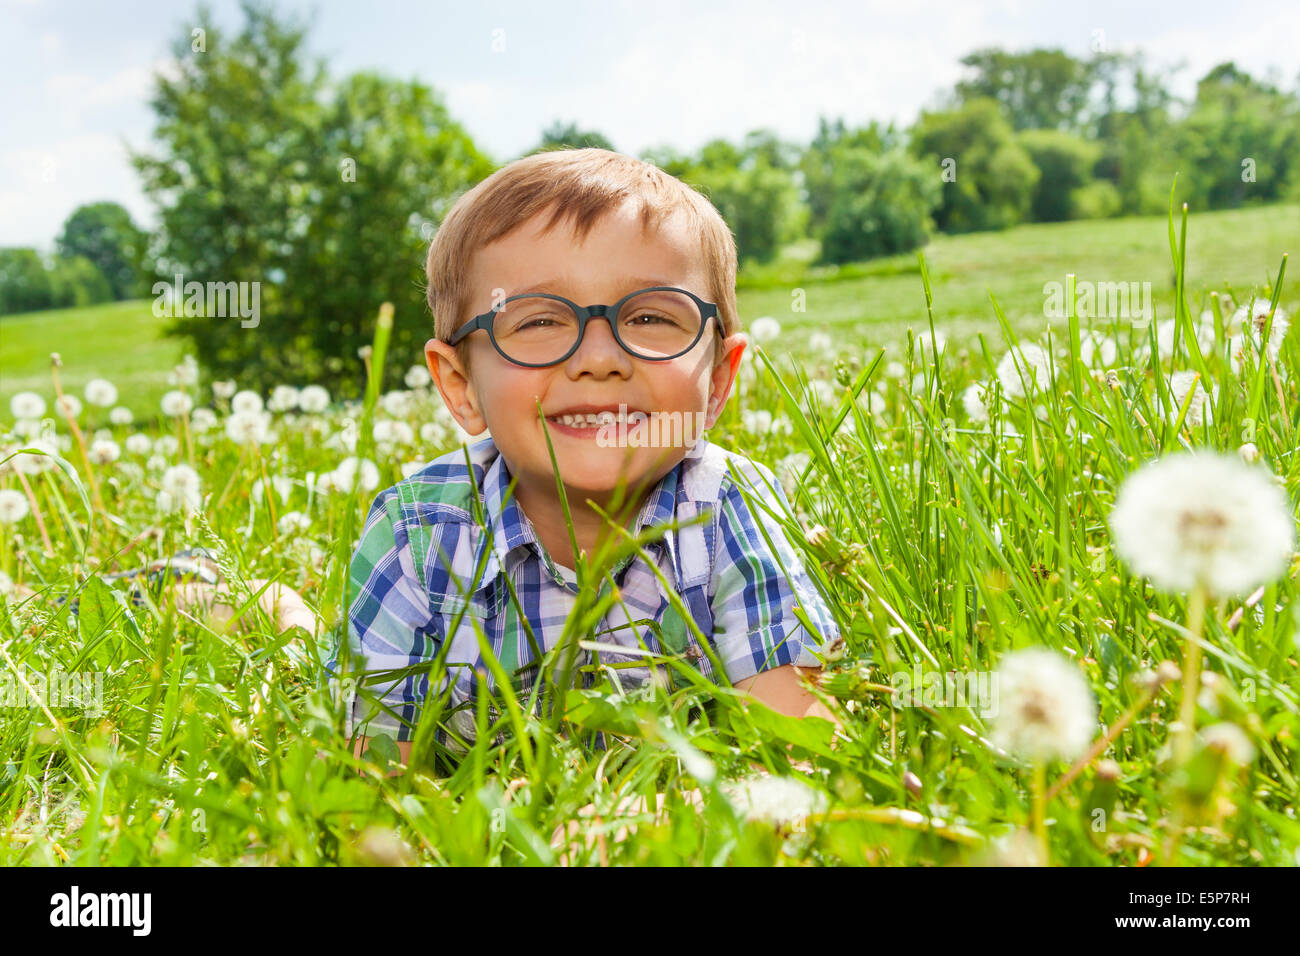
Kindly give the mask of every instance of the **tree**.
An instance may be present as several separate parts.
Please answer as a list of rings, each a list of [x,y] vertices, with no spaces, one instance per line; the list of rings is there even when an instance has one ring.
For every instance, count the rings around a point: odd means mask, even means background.
[[[704,145],[695,161],[682,178],[690,185],[698,187],[716,207],[734,233],[740,262],[766,262],[774,258],[784,244],[803,234],[806,227],[796,183],[791,170],[772,166],[769,161],[771,141],[761,138],[751,143],[749,151],[718,138]]]
[[[1041,174],[1031,200],[1032,219],[1041,222],[1063,221],[1075,217],[1075,199],[1079,190],[1090,182],[1092,169],[1100,152],[1097,146],[1071,134],[1048,129],[1034,129],[1021,132],[1017,138]]]
[[[1083,124],[1095,76],[1092,66],[1058,49],[1036,49],[1018,53],[989,48],[975,51],[962,59],[960,63],[974,70],[973,76],[956,84],[956,92],[962,102],[983,98],[992,99],[1000,105],[1015,130],[1034,129],[1075,129]]]
[[[83,257],[93,263],[109,286],[111,298],[120,300],[144,294],[144,263],[148,236],[135,225],[126,209],[115,202],[99,202],[80,206],[67,219],[57,243],[59,254],[66,258]]]
[[[841,145],[831,150],[835,173],[826,226],[821,235],[821,263],[840,263],[908,251],[924,244],[933,225],[929,214],[940,202],[940,181],[931,169],[898,148],[882,153],[858,145]]]
[[[35,249],[27,248],[2,248],[0,252],[0,314],[7,314],[51,308],[52,292],[50,276]]]
[[[1040,175],[1028,153],[1017,142],[996,101],[987,98],[970,100],[961,109],[922,113],[910,132],[913,154],[931,161],[936,177],[946,174],[943,179],[942,203],[935,214],[936,225],[946,233],[1001,228],[1020,222],[1028,213]]]
[[[97,265],[84,256],[54,257],[50,267],[51,308],[82,307],[103,302],[111,301],[115,298],[110,282]]]
[[[261,315],[254,328],[233,317],[179,316],[170,329],[193,340],[207,376],[232,377],[260,389],[281,382],[328,381],[337,391],[359,393],[363,377],[357,347],[370,341],[379,304],[393,301],[397,319],[389,352],[394,368],[408,366],[421,351],[431,327],[422,290],[424,247],[454,196],[488,174],[492,168],[428,87],[362,74],[332,85],[321,66],[304,59],[305,25],[278,19],[265,7],[245,2],[243,30],[232,38],[206,25],[206,52],[192,55],[188,29],[177,47],[181,76],[175,80],[158,77],[153,100],[161,155],[132,157],[149,193],[161,207],[163,274],[178,272],[188,281],[257,284]]]
[[[1288,95],[1269,84],[1258,81],[1229,61],[1215,67],[1198,82],[1195,103],[1176,133],[1177,152],[1189,174],[1187,180],[1189,201],[1212,209],[1281,199],[1299,164],[1294,159],[1300,149],[1300,103],[1295,95]]]
[[[614,147],[603,134],[593,131],[581,131],[575,123],[564,123],[557,120],[543,132],[541,142],[529,154],[561,148],[600,148],[613,151]]]

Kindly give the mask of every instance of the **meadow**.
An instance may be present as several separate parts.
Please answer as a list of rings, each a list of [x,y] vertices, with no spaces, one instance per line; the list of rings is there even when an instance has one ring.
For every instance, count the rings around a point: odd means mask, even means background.
[[[741,277],[740,306],[756,351],[711,439],[774,467],[795,509],[783,521],[847,638],[819,688],[842,723],[783,717],[673,661],[686,686],[619,691],[597,666],[593,689],[569,688],[547,719],[510,694],[477,711],[478,743],[458,762],[432,751],[429,729],[443,715],[428,707],[416,746],[430,760],[391,776],[392,747],[354,758],[343,735],[341,694],[322,680],[323,646],[300,628],[279,633],[242,582],[273,577],[301,591],[331,629],[339,625],[351,548],[373,495],[463,439],[419,368],[352,398],[286,386],[262,397],[223,382],[205,390],[143,304],[0,319],[5,435],[0,436],[0,591],[5,591],[0,677],[28,703],[4,709],[0,737],[0,864],[943,865],[1298,865],[1300,565],[1293,552],[1300,485],[1300,356],[1283,253],[1300,232],[1300,206],[1275,206],[1191,216],[1023,226],[1001,233],[939,238],[914,255],[819,271],[807,247]],[[141,609],[100,576],[198,544],[216,551],[243,613],[234,625],[177,609],[169,591]],[[1151,282],[1153,316],[1045,316],[1045,283]],[[102,675],[100,706],[58,708],[34,675],[55,672]],[[570,616],[569,639],[584,642],[607,608],[590,588]],[[48,352],[60,352],[59,384],[80,406],[57,413]],[[621,554],[596,554],[583,574],[597,576]],[[371,361],[381,365],[387,344],[381,321]],[[76,592],[79,615],[56,599]],[[997,707],[977,698],[997,686]]]

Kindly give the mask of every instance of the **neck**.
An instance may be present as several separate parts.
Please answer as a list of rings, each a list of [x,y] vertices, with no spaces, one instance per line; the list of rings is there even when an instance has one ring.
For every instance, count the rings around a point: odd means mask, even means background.
[[[629,489],[622,504],[614,511],[613,492],[590,493],[567,489],[569,515],[578,548],[590,558],[604,542],[618,535],[608,524],[607,519],[586,503],[589,497],[616,523],[629,531],[657,482],[651,482],[641,489]],[[576,570],[576,556],[565,519],[564,509],[555,493],[554,485],[539,488],[525,482],[521,476],[515,491],[517,503],[532,525],[545,549],[555,563],[570,570]],[[553,476],[546,476],[553,483]]]

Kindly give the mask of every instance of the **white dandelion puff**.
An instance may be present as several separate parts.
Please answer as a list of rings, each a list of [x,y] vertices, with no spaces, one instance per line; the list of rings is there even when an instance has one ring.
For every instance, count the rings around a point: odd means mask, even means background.
[[[255,414],[264,411],[264,402],[258,393],[248,390],[242,390],[235,393],[231,399],[231,411],[235,414]]]
[[[173,435],[161,435],[154,443],[153,448],[156,453],[169,457],[175,455],[179,449],[179,439]]]
[[[358,460],[355,456],[344,460],[330,475],[330,488],[347,493],[352,491],[356,485],[359,471],[361,489],[367,491],[372,491],[378,487],[380,478],[379,470],[375,463],[367,459]]]
[[[1194,428],[1200,427],[1203,422],[1212,422],[1213,418],[1208,404],[1211,396],[1217,400],[1219,389],[1215,385],[1208,395],[1198,378],[1199,373],[1189,370],[1183,370],[1172,374],[1169,384],[1174,406],[1169,412],[1170,421],[1176,421],[1179,410],[1191,392],[1192,396],[1185,419],[1186,424]],[[1193,381],[1196,389],[1192,392]]]
[[[387,393],[380,398],[380,404],[386,414],[394,418],[403,418],[409,415],[413,407],[413,395],[410,391],[395,390]]]
[[[277,528],[283,534],[307,532],[311,525],[311,518],[299,511],[290,511],[281,516],[277,523]]]
[[[991,384],[986,382],[976,382],[968,386],[962,393],[962,400],[963,406],[969,418],[976,423],[983,423],[989,420],[989,411],[987,406]]]
[[[299,407],[300,395],[299,389],[291,385],[281,385],[274,386],[266,406],[267,409],[274,412],[287,412]]]
[[[769,316],[757,317],[750,323],[749,330],[753,340],[757,343],[763,343],[772,341],[778,338],[781,332],[781,324],[774,318]]]
[[[71,394],[66,394],[56,399],[54,403],[55,408],[60,414],[70,418],[75,418],[82,412],[82,404],[76,396]]]
[[[1118,351],[1116,343],[1114,339],[1094,331],[1083,336],[1080,343],[1080,358],[1083,364],[1092,367],[1109,367],[1115,363]]]
[[[324,387],[317,385],[308,385],[303,388],[299,395],[299,406],[302,411],[311,414],[317,414],[325,411],[329,404],[329,393]]]
[[[130,409],[124,406],[118,406],[111,409],[109,416],[109,420],[112,425],[119,426],[124,426],[132,424],[134,420],[134,416]]]
[[[250,412],[237,412],[227,417],[225,429],[227,436],[233,441],[240,444],[260,444],[268,442],[271,414],[266,411],[252,411]]]
[[[218,425],[217,415],[210,409],[205,407],[200,407],[193,410],[190,422],[191,427],[194,432],[200,434],[210,431]]]
[[[188,414],[193,409],[193,400],[188,394],[179,390],[166,391],[160,402],[163,413],[169,417],[177,417]]]
[[[1218,750],[1224,753],[1231,762],[1243,766],[1249,765],[1255,759],[1256,750],[1248,735],[1236,724],[1229,722],[1220,722],[1204,727],[1199,735],[1207,748]]]
[[[237,392],[237,383],[233,380],[219,380],[212,383],[212,391],[215,398],[225,400],[229,399]]]
[[[408,370],[404,378],[404,382],[409,389],[428,388],[431,384],[431,377],[427,366],[423,365],[413,365]]]
[[[947,337],[943,331],[936,329],[933,336],[928,328],[915,337],[915,346],[918,355],[927,360],[934,358],[936,352],[943,353],[946,347]]]
[[[992,740],[999,747],[1033,762],[1044,762],[1058,759],[1073,760],[1089,746],[1097,729],[1098,708],[1091,690],[1078,668],[1060,653],[1043,647],[1032,647],[1005,654],[995,674],[996,712],[993,719]]]
[[[125,448],[127,452],[133,455],[147,455],[152,451],[153,443],[151,439],[146,435],[142,433],[136,433],[127,437],[125,441]]]
[[[32,420],[39,419],[45,414],[46,404],[43,398],[35,392],[24,391],[13,394],[10,404],[11,413],[18,420]]]
[[[30,510],[27,499],[23,493],[13,489],[2,489],[0,493],[0,524],[14,524],[26,517]]]
[[[999,362],[996,372],[1004,394],[1013,398],[1025,398],[1030,384],[1036,391],[1045,391],[1051,386],[1052,360],[1049,354],[1038,345],[1030,343],[1011,349]]]
[[[815,331],[809,337],[809,346],[813,351],[820,352],[830,352],[833,347],[832,337],[824,331]]]
[[[181,387],[193,386],[197,383],[199,372],[198,364],[193,355],[185,355],[181,364],[175,366],[169,375],[169,384]]]
[[[161,493],[169,496],[168,507],[161,509],[167,511],[174,510],[178,506],[190,511],[197,510],[201,504],[201,483],[197,472],[187,465],[181,464],[167,468],[161,478]]]
[[[97,464],[110,464],[118,460],[121,455],[121,448],[116,441],[109,439],[99,439],[93,441],[88,451],[88,456],[91,461]]]
[[[827,796],[797,778],[767,775],[752,779],[723,782],[721,789],[737,811],[747,819],[760,821],[776,825],[787,825],[804,819],[811,814],[823,812],[828,804]]]
[[[1218,596],[1240,596],[1282,575],[1294,551],[1295,523],[1289,501],[1265,467],[1244,464],[1238,457],[1207,450],[1175,453],[1148,464],[1128,476],[1120,488],[1109,520],[1117,553],[1138,574],[1149,578],[1157,588],[1167,591],[1189,591],[1201,583]]]
[[[116,403],[118,396],[118,390],[110,381],[103,379],[92,379],[85,385],[84,392],[86,399],[90,404],[100,407],[109,407]]]
[[[742,424],[746,431],[756,435],[766,435],[771,429],[773,417],[771,412],[763,409],[751,410],[747,409],[741,413]]]

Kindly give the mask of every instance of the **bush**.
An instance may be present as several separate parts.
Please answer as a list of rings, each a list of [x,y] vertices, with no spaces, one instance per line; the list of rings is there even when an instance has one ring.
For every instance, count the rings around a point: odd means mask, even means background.
[[[1093,219],[1108,218],[1118,215],[1122,206],[1120,192],[1112,182],[1105,180],[1096,180],[1076,189],[1071,195],[1071,219]]]
[[[848,262],[909,251],[925,243],[934,224],[930,214],[940,201],[940,184],[934,172],[899,149],[879,154],[863,147],[845,147],[834,150],[833,185],[826,226],[821,235],[821,254],[819,264]]]

